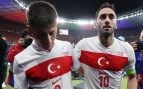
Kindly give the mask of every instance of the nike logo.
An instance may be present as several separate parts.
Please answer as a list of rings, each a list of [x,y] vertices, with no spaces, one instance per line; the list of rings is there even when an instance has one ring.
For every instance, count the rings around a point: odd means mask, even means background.
[[[52,85],[56,84],[61,78],[57,79],[59,80],[53,81],[52,80]]]

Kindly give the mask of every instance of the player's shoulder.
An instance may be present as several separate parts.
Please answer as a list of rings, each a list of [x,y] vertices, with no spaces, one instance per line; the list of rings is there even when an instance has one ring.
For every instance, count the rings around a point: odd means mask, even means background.
[[[73,52],[73,47],[71,43],[67,41],[57,40],[56,38],[55,43],[55,47],[54,47],[56,51],[63,52],[63,51],[71,54],[72,50]]]
[[[26,59],[27,56],[30,55],[31,51],[31,45],[29,46],[22,51],[16,55],[14,61],[15,59],[18,63],[19,62]]]
[[[78,43],[85,43],[83,44],[94,42],[96,39],[97,41],[97,36],[93,36],[95,37],[89,37],[81,39]]]
[[[70,42],[61,40],[55,39],[55,44],[59,46],[71,46],[71,43]]]
[[[125,48],[123,49],[129,50],[129,51],[134,49],[132,47],[129,43],[129,42],[118,40],[120,39],[116,39],[121,46]]]

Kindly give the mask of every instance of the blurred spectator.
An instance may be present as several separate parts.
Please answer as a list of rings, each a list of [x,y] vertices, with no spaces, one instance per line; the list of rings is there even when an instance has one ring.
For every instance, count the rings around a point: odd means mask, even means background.
[[[21,35],[21,36],[18,41],[17,44],[13,45],[10,49],[8,55],[8,60],[11,64],[10,67],[9,74],[8,78],[7,83],[13,87],[14,87],[13,71],[12,67],[13,69],[13,64],[15,55],[16,55],[22,51],[28,46],[32,43],[32,39],[29,35],[27,31],[28,30],[24,30]]]
[[[5,41],[7,45],[7,49],[4,61],[4,70],[5,68],[4,73],[5,73],[3,77],[4,81],[2,85],[2,87],[6,87],[5,83],[6,75],[7,77],[6,71],[7,73],[7,68],[8,64],[7,55],[10,45],[10,44],[5,35],[1,35],[1,38]]]
[[[8,47],[7,50],[8,51],[10,47],[10,42],[6,39],[8,38],[4,35],[1,35],[2,39],[6,41]]]
[[[4,80],[6,72],[5,69],[6,71],[5,66],[5,58],[7,49],[7,45],[5,41],[6,40],[3,40],[1,36],[3,35],[0,35],[0,89],[2,89],[2,83],[3,83],[5,79]]]
[[[143,41],[143,29],[140,34],[140,36],[139,40],[142,41]]]
[[[140,51],[143,50],[143,49],[139,50],[138,50],[139,46],[138,47],[139,44],[137,43],[141,42],[139,43],[143,42],[143,31],[141,31],[139,39],[139,41],[134,41],[130,43],[134,49],[136,51]]]
[[[11,63],[13,63],[14,59],[14,57],[17,53],[21,52],[24,48],[24,43],[25,39],[21,37],[20,39],[19,37],[19,39],[17,43],[18,44],[13,45],[10,49],[8,55],[8,61]]]
[[[1,35],[1,38],[6,41],[7,39],[5,35]]]
[[[142,48],[143,44],[143,32],[142,30],[139,38],[139,41],[135,42],[131,42],[131,44],[135,51],[136,61],[136,67],[135,65],[136,69],[137,76],[138,82],[138,89],[143,89],[143,67],[142,69],[143,65],[143,46]]]

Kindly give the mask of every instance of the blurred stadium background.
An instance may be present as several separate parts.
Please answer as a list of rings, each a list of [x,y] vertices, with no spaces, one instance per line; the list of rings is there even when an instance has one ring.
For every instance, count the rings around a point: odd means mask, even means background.
[[[96,27],[94,27],[94,15],[97,8],[100,3],[107,2],[107,1],[115,4],[115,6],[119,12],[116,14],[118,15],[117,22],[118,27],[115,33],[116,38],[120,37],[124,37],[126,41],[130,42],[133,41],[137,41],[139,38],[140,31],[143,30],[143,0],[123,0],[125,1],[119,0],[56,0],[58,1],[52,0],[44,0],[50,2],[54,4],[58,11],[60,16],[57,21],[58,21],[58,31],[57,38],[63,40],[69,41],[74,45],[81,39],[83,38],[97,35]],[[9,44],[13,44],[13,43],[17,42],[21,32],[25,29],[26,29],[26,23],[27,25],[25,13],[26,8],[25,7],[31,2],[36,0],[0,0],[0,34],[2,34],[6,36]],[[126,89],[126,82],[127,78],[123,77],[121,89]],[[78,79],[74,80],[73,81],[73,85],[76,86],[82,82],[82,80],[76,80]],[[8,86],[3,89],[12,89],[12,88]]]

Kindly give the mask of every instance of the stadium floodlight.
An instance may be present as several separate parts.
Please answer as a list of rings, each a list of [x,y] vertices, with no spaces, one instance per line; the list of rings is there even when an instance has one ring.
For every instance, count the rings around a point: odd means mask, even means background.
[[[123,15],[118,16],[118,19],[116,20],[122,20],[132,18],[138,16],[143,15],[143,10],[142,9],[138,9],[136,10],[122,14]]]
[[[77,24],[80,25],[85,25],[89,24],[89,21],[87,20],[77,20]]]
[[[27,9],[27,8],[26,4],[18,0],[15,0],[16,3],[23,9]]]
[[[57,18],[57,22],[62,24],[67,22],[65,19],[61,18]]]
[[[93,25],[95,21],[94,20],[90,20],[89,23],[91,25]]]

